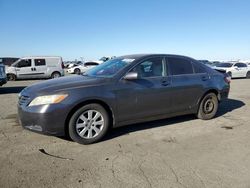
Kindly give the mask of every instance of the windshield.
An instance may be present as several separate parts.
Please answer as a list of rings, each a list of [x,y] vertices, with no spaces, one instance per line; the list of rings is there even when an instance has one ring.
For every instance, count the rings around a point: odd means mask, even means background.
[[[232,67],[233,64],[231,63],[221,63],[215,66],[219,67]]]
[[[134,59],[118,58],[110,60],[109,60],[97,66],[92,69],[91,69],[84,74],[86,75],[96,77],[112,77],[118,73],[121,70],[125,67],[127,66],[134,61]]]
[[[17,63],[21,61],[21,59],[19,59],[16,61],[12,64],[11,63],[11,67],[16,67]]]

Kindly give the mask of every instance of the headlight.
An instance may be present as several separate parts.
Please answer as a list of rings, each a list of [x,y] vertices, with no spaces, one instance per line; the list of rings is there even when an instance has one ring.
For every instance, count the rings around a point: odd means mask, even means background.
[[[41,96],[37,97],[34,99],[32,101],[29,105],[30,106],[43,105],[50,104],[54,104],[59,103],[65,99],[68,95],[66,94],[62,94],[60,95],[53,95]]]

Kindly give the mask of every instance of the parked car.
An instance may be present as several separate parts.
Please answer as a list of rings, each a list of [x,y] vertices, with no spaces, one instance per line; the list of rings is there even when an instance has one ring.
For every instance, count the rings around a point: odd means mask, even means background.
[[[0,63],[0,86],[1,86],[7,83],[7,80],[5,72],[5,68],[4,64]]]
[[[64,71],[63,67],[64,67],[61,57],[57,57],[39,56],[34,56],[32,57],[25,57],[20,59],[14,63],[9,67],[8,67],[6,71],[8,80],[24,79],[43,78],[57,78],[63,76],[64,76]]]
[[[68,63],[65,68],[70,68],[80,65],[84,64],[83,63],[82,61],[75,61]]]
[[[6,66],[11,66],[11,64],[12,64],[20,58],[6,57],[0,57],[0,63],[4,64]]]
[[[218,103],[228,97],[230,86],[228,78],[223,74],[206,66],[191,58],[177,55],[153,55],[132,55],[119,57],[105,62],[81,75],[71,76],[53,80],[44,81],[28,87],[19,94],[18,113],[21,124],[25,129],[41,133],[61,136],[67,134],[75,141],[82,144],[88,144],[96,142],[103,138],[106,134],[109,128],[181,115],[188,114],[196,114],[197,117],[204,120],[209,120],[215,116],[218,108]]]
[[[226,73],[227,73],[233,78],[238,78],[245,77],[250,78],[250,69],[247,64],[238,62],[226,62],[228,63],[224,63],[216,64],[218,65],[214,68],[217,69],[218,69],[226,71]]]
[[[100,64],[102,62],[96,62],[92,61],[94,62],[86,62],[80,65],[74,66],[71,68],[67,69],[67,72],[71,74],[79,74],[83,73],[92,68]]]

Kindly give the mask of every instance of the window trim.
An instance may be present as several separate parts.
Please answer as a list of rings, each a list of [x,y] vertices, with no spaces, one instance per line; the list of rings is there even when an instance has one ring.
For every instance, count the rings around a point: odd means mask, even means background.
[[[167,69],[165,57],[163,54],[162,56],[160,55],[158,56],[153,56],[145,58],[139,61],[125,72],[123,76],[122,75],[120,79],[119,79],[120,81],[125,79],[123,78],[134,68],[138,65],[149,59],[153,58],[157,58],[161,57],[162,58],[163,68],[163,76],[159,76],[147,77],[141,79],[161,78],[168,77],[169,75],[167,77],[166,71]]]

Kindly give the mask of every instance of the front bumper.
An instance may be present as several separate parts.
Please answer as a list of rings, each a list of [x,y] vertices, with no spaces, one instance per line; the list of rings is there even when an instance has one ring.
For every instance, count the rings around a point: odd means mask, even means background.
[[[48,135],[63,136],[65,135],[65,124],[67,116],[68,115],[66,110],[63,110],[68,108],[62,104],[45,105],[29,107],[27,106],[18,104],[18,113],[19,121],[23,128],[36,132]]]
[[[1,86],[7,83],[7,79],[5,78],[0,78],[0,86]]]

